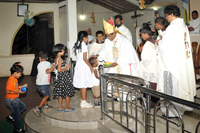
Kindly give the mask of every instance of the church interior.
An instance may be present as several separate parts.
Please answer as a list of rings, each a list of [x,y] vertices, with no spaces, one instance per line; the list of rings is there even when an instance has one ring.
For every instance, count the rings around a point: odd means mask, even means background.
[[[183,0],[0,0],[0,76],[1,91],[0,96],[0,132],[5,133],[11,133],[13,129],[13,125],[5,121],[7,116],[11,113],[10,109],[5,105],[6,83],[10,74],[10,68],[14,62],[20,62],[24,68],[23,75],[19,80],[19,84],[28,84],[28,89],[27,93],[20,95],[20,99],[26,104],[26,110],[22,113],[20,118],[23,123],[21,126],[28,133],[80,133],[127,133],[131,132],[144,133],[169,133],[177,133],[181,132],[200,133],[200,91],[198,90],[193,102],[188,102],[192,107],[196,106],[193,111],[187,112],[182,115],[181,120],[177,118],[162,119],[162,117],[155,120],[156,128],[154,126],[153,116],[149,116],[149,121],[153,127],[149,126],[149,130],[146,128],[149,123],[139,122],[137,123],[133,117],[128,118],[128,113],[121,114],[123,109],[127,111],[126,106],[132,106],[132,104],[135,100],[131,100],[132,103],[127,103],[120,102],[113,98],[108,98],[106,107],[110,110],[120,110],[117,113],[104,111],[111,117],[102,118],[102,106],[89,109],[82,109],[78,106],[81,100],[80,90],[76,89],[75,95],[71,98],[70,105],[77,109],[73,112],[57,112],[58,100],[52,98],[54,86],[53,79],[50,83],[50,96],[48,104],[54,107],[51,109],[43,109],[40,119],[33,113],[32,109],[38,105],[42,98],[38,93],[36,87],[36,68],[35,64],[39,52],[43,50],[47,51],[51,64],[54,57],[52,50],[54,45],[60,43],[68,47],[68,55],[73,63],[76,61],[76,57],[72,50],[74,43],[77,38],[78,31],[84,31],[86,27],[90,27],[91,31],[91,35],[96,36],[96,32],[100,30],[104,31],[103,22],[104,18],[107,22],[113,16],[120,14],[123,18],[123,23],[130,31],[132,35],[132,44],[136,51],[139,49],[137,27],[141,27],[144,23],[148,23],[153,32],[152,38],[156,40],[158,33],[155,27],[155,18],[160,16],[165,18],[164,8],[169,5],[175,5],[179,7],[181,13],[180,18],[184,18],[185,11],[183,7]],[[191,43],[193,47],[193,55],[195,75],[196,79],[200,78],[199,71],[200,50],[198,46],[200,43],[200,34],[190,34]],[[192,11],[195,10],[200,13],[200,1],[196,0],[189,0],[189,15],[187,19],[192,20]],[[136,110],[138,121],[144,120],[144,109],[136,109],[136,106],[128,111],[132,113]],[[87,101],[93,103],[92,89],[88,89],[87,96]],[[153,114],[154,110],[150,109],[148,114]],[[24,13],[23,10],[28,10],[28,13]],[[145,8],[141,7],[143,3]],[[184,106],[183,101],[182,106]],[[184,131],[182,130],[184,126]]]

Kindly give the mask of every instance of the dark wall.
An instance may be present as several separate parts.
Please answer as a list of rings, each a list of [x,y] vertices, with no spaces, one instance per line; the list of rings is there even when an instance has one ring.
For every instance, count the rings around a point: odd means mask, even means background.
[[[36,26],[35,24],[35,37],[34,41],[35,43],[35,57],[37,57],[39,52],[41,51],[45,51],[47,52],[49,57],[54,55],[53,54],[52,49],[54,45],[54,29],[52,28],[48,28],[48,21],[40,21],[42,22],[38,22]]]

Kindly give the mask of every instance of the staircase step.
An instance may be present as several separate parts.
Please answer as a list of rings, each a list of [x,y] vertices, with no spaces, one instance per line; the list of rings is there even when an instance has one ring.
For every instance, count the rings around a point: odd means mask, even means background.
[[[98,127],[97,129],[68,129],[60,127],[54,126],[46,122],[41,118],[43,117],[40,117],[40,118],[35,115],[32,110],[30,111],[26,114],[24,121],[25,123],[25,129],[27,132],[28,133],[111,133],[111,131],[110,131],[100,123],[98,122],[97,121]]]
[[[42,110],[41,116],[40,118],[36,116],[32,110],[29,111],[26,115],[24,119],[25,123],[25,128],[27,131],[27,133],[33,133],[37,132],[46,133],[56,133],[54,132],[61,133],[112,133],[110,132],[118,133],[128,133],[129,131],[122,127],[112,120],[107,117],[106,118],[105,120],[100,120],[101,114],[101,108],[99,107],[95,107],[88,109],[81,109],[80,106],[81,99],[80,98],[80,91],[76,90],[76,94],[71,98],[70,103],[70,107],[76,108],[75,109],[75,111],[71,112],[65,112],[63,111],[59,112],[57,111],[58,107],[58,101],[57,99],[49,101],[48,104],[52,106],[53,106],[53,108],[47,109]],[[87,90],[87,102],[92,103],[94,102],[93,97],[91,90]],[[63,98],[63,108],[65,104],[65,101]]]

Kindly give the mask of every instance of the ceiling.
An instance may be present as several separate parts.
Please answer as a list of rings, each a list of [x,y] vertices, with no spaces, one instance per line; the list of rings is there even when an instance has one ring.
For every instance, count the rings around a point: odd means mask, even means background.
[[[138,10],[139,8],[139,7],[133,4],[132,3],[125,0],[86,0],[92,3],[97,4],[108,9],[118,13],[121,14],[129,12]]]
[[[58,3],[66,0],[0,0],[0,2],[18,2],[23,3],[21,2],[28,3]]]
[[[139,9],[139,5],[138,0],[86,0],[92,3],[96,4],[113,11],[118,13],[121,14],[129,12],[138,10]],[[66,0],[0,0],[0,2],[10,2],[27,3],[58,3]],[[151,4],[154,0],[145,0],[145,5]],[[77,0],[77,2],[80,1],[82,0]]]

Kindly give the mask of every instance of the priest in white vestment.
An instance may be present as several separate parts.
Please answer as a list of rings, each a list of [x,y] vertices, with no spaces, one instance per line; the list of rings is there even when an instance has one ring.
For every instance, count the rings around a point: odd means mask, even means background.
[[[158,35],[156,41],[158,45],[160,44],[158,44],[159,40],[161,40],[165,33],[166,29],[165,23],[165,19],[162,17],[157,17],[155,20],[155,27],[158,32]]]
[[[123,23],[123,19],[121,15],[116,15],[115,18],[115,25],[116,25],[115,29],[117,32],[117,30],[122,34],[126,36],[131,43],[132,45],[132,35],[130,31]]]
[[[195,82],[194,69],[192,55],[191,47],[190,38],[189,32],[187,27],[185,24],[183,19],[179,18],[180,14],[180,11],[178,7],[174,5],[170,5],[166,7],[164,11],[166,15],[166,18],[170,24],[167,28],[165,34],[162,39],[161,42],[159,55],[158,59],[158,63],[160,67],[158,71],[158,74],[163,75],[163,76],[158,77],[157,91],[163,92],[164,93],[170,95],[186,100],[190,101],[194,101],[194,97],[196,94],[196,86]],[[192,108],[182,105],[173,102],[179,111],[181,115],[186,111],[192,111]],[[169,117],[177,117],[178,115],[176,111],[170,106],[169,115]],[[166,108],[164,107],[160,109],[165,113],[166,113]],[[165,104],[160,104],[163,105]]]
[[[105,60],[103,61],[112,63],[110,67],[106,68],[104,68],[107,74],[108,73],[113,73],[129,75],[138,76],[139,59],[134,48],[130,42],[125,36],[118,33],[117,32],[119,31],[115,31],[114,22],[111,17],[110,22],[105,22],[107,21],[103,20],[104,24],[105,34],[107,35],[107,39],[105,39],[104,45],[100,51],[98,52],[97,56],[99,60]],[[108,88],[108,90],[109,92],[111,88]],[[125,95],[123,100],[125,100]]]
[[[108,69],[109,69],[108,73],[113,73],[124,74],[129,75],[138,76],[138,71],[137,71],[139,64],[139,60],[135,50],[128,40],[125,36],[120,34],[115,31],[114,22],[112,26],[112,24],[108,23],[104,20],[104,24],[105,34],[106,34],[108,38],[106,39],[105,40],[103,50],[100,50],[98,53],[98,58],[105,61],[106,62],[110,62],[112,63],[111,67],[107,68]],[[110,26],[111,28],[108,27]]]

